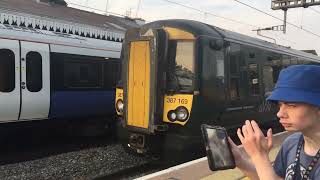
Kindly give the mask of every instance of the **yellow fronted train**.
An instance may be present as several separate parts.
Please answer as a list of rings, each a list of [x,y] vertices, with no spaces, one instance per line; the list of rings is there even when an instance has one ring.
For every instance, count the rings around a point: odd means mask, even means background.
[[[272,128],[277,132],[283,130],[276,117],[277,106],[265,101],[266,97],[271,93],[281,69],[294,64],[319,64],[320,58],[311,54],[281,46],[199,22],[187,20],[163,20],[150,23],[138,28],[128,30],[126,34],[122,49],[122,77],[116,92],[116,100],[115,104],[118,116],[119,129],[118,134],[129,148],[139,153],[156,153],[171,154],[175,157],[182,154],[187,154],[189,158],[203,156],[204,148],[202,144],[200,125],[205,124],[224,126],[228,130],[229,136],[235,136],[237,128],[242,126],[246,119],[256,119],[263,129]]]

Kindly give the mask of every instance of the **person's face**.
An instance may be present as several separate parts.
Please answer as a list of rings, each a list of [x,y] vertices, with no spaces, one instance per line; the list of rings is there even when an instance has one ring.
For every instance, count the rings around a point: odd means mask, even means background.
[[[300,131],[304,132],[305,131],[312,130],[312,128],[319,126],[320,122],[320,111],[319,107],[313,106],[308,104],[300,103],[295,103],[281,102],[282,101],[278,102],[279,108],[277,115],[279,117],[280,121],[280,122],[287,131]]]

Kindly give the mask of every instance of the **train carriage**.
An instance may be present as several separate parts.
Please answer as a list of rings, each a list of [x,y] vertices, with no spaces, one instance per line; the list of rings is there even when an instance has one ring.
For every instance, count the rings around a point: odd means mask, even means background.
[[[263,129],[273,128],[275,132],[282,130],[275,115],[277,110],[276,106],[265,101],[266,97],[271,93],[281,69],[294,64],[320,64],[320,57],[274,44],[261,40],[199,22],[187,20],[163,20],[150,23],[138,28],[132,29],[127,31],[123,45],[122,54],[122,78],[117,89],[115,105],[119,119],[119,135],[128,147],[138,153],[166,152],[171,153],[175,156],[184,152],[192,152],[196,155],[202,155],[199,150],[204,149],[202,144],[200,126],[202,124],[217,125],[224,126],[232,137],[236,134],[236,129],[242,125],[246,119],[256,119]]]
[[[42,120],[74,120],[78,121],[84,119],[93,121],[99,119],[104,121],[111,120],[115,113],[113,102],[115,94],[115,82],[119,79],[121,42],[110,41],[88,38],[70,34],[53,32],[49,31],[31,28],[14,26],[6,24],[0,24],[0,123]]]

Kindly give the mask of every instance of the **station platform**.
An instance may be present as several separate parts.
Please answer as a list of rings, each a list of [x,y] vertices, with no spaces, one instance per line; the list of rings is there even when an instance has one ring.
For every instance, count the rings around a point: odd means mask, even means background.
[[[214,172],[210,170],[208,164],[207,159],[208,158],[205,157],[195,160],[179,165],[170,168],[151,174],[138,178],[136,180],[199,180],[197,179],[206,180],[244,180],[249,179],[244,176],[240,170],[236,168],[235,169],[227,170],[216,171]],[[281,143],[286,137],[291,134],[287,132],[284,132],[273,135],[273,142],[274,146],[270,152],[269,156],[272,161],[274,160],[280,148]],[[240,147],[243,152],[244,150],[240,144]]]

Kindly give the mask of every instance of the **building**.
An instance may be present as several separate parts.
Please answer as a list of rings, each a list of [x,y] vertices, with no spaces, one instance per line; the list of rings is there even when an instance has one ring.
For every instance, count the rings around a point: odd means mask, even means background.
[[[126,29],[134,27],[138,27],[141,22],[137,23],[136,20],[125,17],[120,17],[109,15],[108,16],[85,11],[65,6],[58,3],[54,3],[50,0],[0,0],[0,24],[24,28],[31,28],[50,31],[57,33],[72,34],[90,38],[100,39],[110,41],[122,42]]]

